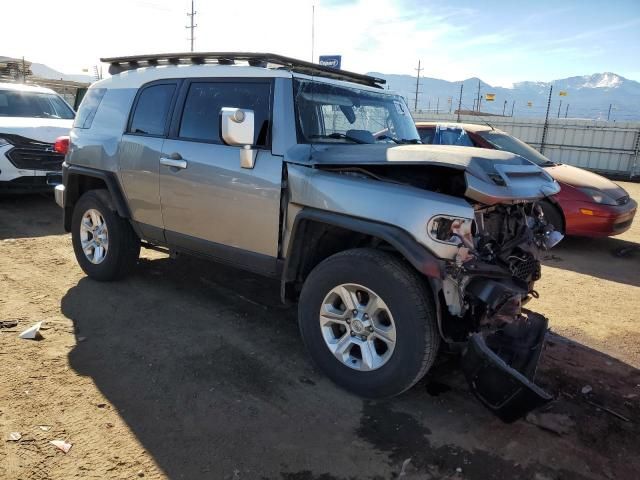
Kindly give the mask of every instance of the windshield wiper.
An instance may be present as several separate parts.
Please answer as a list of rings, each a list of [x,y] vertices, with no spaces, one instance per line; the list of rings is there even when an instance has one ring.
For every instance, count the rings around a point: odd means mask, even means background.
[[[311,135],[310,138],[315,138],[338,139],[344,139],[349,140],[355,143],[361,144],[365,144],[369,143],[355,137],[350,136],[342,133],[336,132],[327,135],[317,134]]]
[[[401,139],[397,138],[387,135],[381,135],[376,137],[376,140],[390,140],[397,144],[419,144],[422,142],[418,139]]]
[[[397,144],[399,144],[403,142],[401,140],[394,137],[392,137],[388,135],[381,135],[376,137],[376,140],[390,140]]]

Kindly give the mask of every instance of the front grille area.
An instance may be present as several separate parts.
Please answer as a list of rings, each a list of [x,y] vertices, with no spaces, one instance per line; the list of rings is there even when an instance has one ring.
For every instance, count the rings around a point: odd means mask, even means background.
[[[531,255],[528,254],[521,258],[512,257],[510,264],[510,269],[512,276],[519,279],[527,282],[530,281],[536,281],[540,279],[541,275],[541,269],[540,262]]]
[[[619,205],[624,205],[628,203],[630,199],[631,198],[627,195],[617,199],[616,202]]]
[[[38,141],[15,135],[7,135],[3,134],[2,136],[10,141],[15,146],[8,151],[6,155],[10,161],[16,168],[34,170],[61,171],[64,156],[53,151],[53,144]]]
[[[629,228],[633,221],[633,218],[628,219],[628,220],[614,224],[613,227],[613,231],[617,233],[625,230]]]

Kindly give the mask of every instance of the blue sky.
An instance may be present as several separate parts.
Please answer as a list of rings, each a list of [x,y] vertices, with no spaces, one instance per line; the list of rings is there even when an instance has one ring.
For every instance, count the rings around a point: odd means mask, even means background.
[[[418,59],[422,60],[424,75],[454,81],[476,76],[493,85],[509,86],[514,82],[525,80],[547,81],[564,77],[611,71],[640,82],[640,0],[599,2],[591,1],[468,1],[440,2],[428,0],[195,0],[197,12],[196,51],[269,51],[305,59],[311,59],[311,6],[316,5],[315,58],[319,54],[343,54],[343,68],[359,72],[376,71],[385,73],[414,74]],[[23,0],[2,4],[3,27],[0,31],[0,55],[16,56],[43,63],[66,73],[77,73],[96,64],[101,56],[180,51],[188,50],[186,15],[191,0],[115,0],[103,1],[71,0]]]
[[[598,1],[512,1],[459,1],[448,3],[442,10],[435,1],[400,1],[401,10],[413,11],[418,15],[423,11],[427,12],[423,28],[428,30],[444,23],[449,29],[440,38],[441,42],[453,44],[451,53],[463,63],[474,65],[475,74],[492,83],[505,84],[522,79],[547,80],[575,75],[611,71],[636,80],[640,80],[640,0],[602,2]],[[440,13],[443,17],[441,21],[430,22],[428,17]],[[429,56],[428,49],[423,55]]]

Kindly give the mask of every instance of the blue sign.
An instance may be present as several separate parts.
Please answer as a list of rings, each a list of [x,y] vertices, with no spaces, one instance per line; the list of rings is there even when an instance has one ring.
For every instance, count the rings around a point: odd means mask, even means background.
[[[341,55],[323,55],[319,57],[319,65],[328,67],[336,69],[341,69]]]

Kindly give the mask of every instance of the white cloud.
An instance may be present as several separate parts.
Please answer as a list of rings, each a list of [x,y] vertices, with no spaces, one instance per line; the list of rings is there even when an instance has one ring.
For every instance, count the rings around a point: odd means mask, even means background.
[[[539,43],[522,41],[528,35],[510,21],[496,26],[487,25],[477,11],[452,4],[429,3],[424,0],[355,0],[351,1],[293,0],[196,0],[196,51],[266,51],[311,60],[311,6],[316,4],[315,61],[320,54],[343,54],[343,68],[363,73],[369,71],[414,74],[418,59],[422,60],[423,75],[455,81],[478,75],[491,84],[507,85],[528,75],[550,55],[561,58],[561,48],[575,48],[570,43],[634,25],[637,19],[568,37]],[[186,11],[190,8],[190,0],[21,0],[2,4],[3,27],[0,31],[0,54],[21,57],[40,62],[67,73],[78,73],[84,68],[91,68],[103,56],[184,51],[189,48]],[[541,13],[529,15],[542,23]],[[571,58],[580,57],[579,52],[573,52]]]

